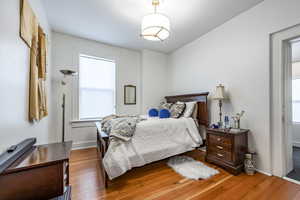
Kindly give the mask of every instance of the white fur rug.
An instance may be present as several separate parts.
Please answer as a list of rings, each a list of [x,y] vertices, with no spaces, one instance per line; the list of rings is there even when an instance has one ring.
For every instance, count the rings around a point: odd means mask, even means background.
[[[197,161],[190,157],[186,156],[176,156],[171,158],[170,158],[167,164],[175,171],[184,177],[191,179],[199,180],[200,179],[206,179],[210,177],[219,173],[219,171],[210,167],[206,166],[206,165],[199,161]]]

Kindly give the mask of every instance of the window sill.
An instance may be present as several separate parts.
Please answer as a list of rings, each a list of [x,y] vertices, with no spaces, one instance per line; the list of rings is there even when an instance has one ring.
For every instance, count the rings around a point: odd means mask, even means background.
[[[98,119],[87,119],[73,120],[70,121],[71,124],[81,123],[92,122],[99,122],[103,119],[100,118]]]

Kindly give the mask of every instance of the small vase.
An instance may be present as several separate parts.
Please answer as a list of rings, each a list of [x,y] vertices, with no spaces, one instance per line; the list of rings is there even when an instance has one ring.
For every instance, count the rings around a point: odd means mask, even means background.
[[[253,153],[247,153],[245,154],[244,167],[245,171],[247,175],[254,175],[256,170],[254,157],[255,154]]]
[[[234,129],[238,129],[238,122],[239,121],[235,120],[233,122],[233,127]]]

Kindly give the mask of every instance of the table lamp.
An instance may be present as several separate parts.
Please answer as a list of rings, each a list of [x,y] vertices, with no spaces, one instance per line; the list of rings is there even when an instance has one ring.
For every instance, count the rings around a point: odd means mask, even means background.
[[[220,128],[221,128],[223,124],[222,119],[222,100],[226,99],[225,94],[225,89],[223,85],[221,84],[217,86],[216,89],[213,99],[216,100],[218,100],[219,112],[219,120],[218,124]]]

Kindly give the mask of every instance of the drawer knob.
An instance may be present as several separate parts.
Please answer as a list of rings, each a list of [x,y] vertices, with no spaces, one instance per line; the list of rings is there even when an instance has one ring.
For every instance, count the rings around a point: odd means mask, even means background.
[[[223,147],[218,145],[216,147],[221,150],[223,149]]]
[[[217,141],[221,141],[221,138],[217,138]]]
[[[218,154],[220,153],[216,154],[220,157],[224,157],[224,155],[222,154]]]

